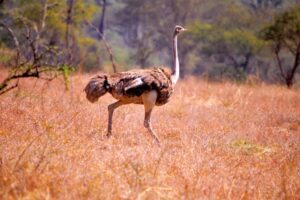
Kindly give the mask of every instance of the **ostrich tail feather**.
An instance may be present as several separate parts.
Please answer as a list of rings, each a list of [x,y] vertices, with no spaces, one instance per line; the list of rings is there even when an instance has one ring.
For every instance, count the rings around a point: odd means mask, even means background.
[[[95,103],[98,99],[106,93],[107,93],[109,88],[109,84],[107,79],[107,75],[105,74],[101,74],[94,77],[89,81],[84,90],[86,93],[86,97],[91,103]]]

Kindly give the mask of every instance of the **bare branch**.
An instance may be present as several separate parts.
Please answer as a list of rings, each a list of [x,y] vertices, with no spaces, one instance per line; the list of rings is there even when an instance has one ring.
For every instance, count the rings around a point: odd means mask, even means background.
[[[282,41],[289,51],[295,56],[296,56],[297,50],[296,49],[292,49],[294,48],[290,45],[289,44],[286,40],[283,39]]]
[[[16,170],[21,160],[25,154],[26,152],[38,138],[42,136],[42,134],[41,134],[37,136],[31,140],[32,141],[27,144],[27,145],[18,157],[18,158],[14,166],[14,171]]]
[[[45,27],[45,23],[48,12],[48,7],[49,9],[48,4],[48,0],[45,0],[43,10],[43,14],[42,18],[41,25],[39,32],[41,33]]]
[[[110,46],[106,40],[104,36],[95,25],[94,25],[90,22],[86,20],[85,19],[85,23],[95,30],[98,35],[99,38],[101,38],[104,44],[106,49],[109,54],[111,63],[112,63],[113,71],[113,72],[117,72],[117,68],[114,62],[113,54]]]
[[[34,67],[36,68],[40,66],[39,62],[38,49],[38,43],[40,36],[36,23],[22,16],[19,16],[18,18],[24,26],[26,31],[25,32],[23,35],[24,35],[28,43],[32,53],[33,59],[32,63],[32,67]],[[32,38],[32,31],[29,25],[31,25],[36,34],[35,38]]]
[[[0,26],[4,27],[11,35],[16,47],[17,55],[17,60],[16,64],[9,74],[0,84],[0,95],[1,95],[17,87],[19,83],[19,79],[24,78],[29,78],[31,77],[51,81],[55,79],[61,73],[61,69],[58,65],[58,50],[54,47],[50,45],[40,44],[40,39],[41,33],[44,29],[46,25],[47,10],[50,6],[54,6],[57,4],[48,5],[48,0],[44,0],[43,14],[40,26],[38,27],[37,23],[23,16],[17,16],[16,20],[20,21],[23,26],[23,32],[21,33],[25,38],[25,43],[22,45],[29,49],[29,54],[26,52],[21,52],[20,44],[17,36],[14,32],[9,26],[2,22],[0,22]],[[47,54],[51,55],[51,63],[47,63]],[[24,57],[25,61],[21,63],[20,61],[21,53],[23,53],[22,58]],[[52,65],[56,58],[57,62],[55,66]],[[17,84],[12,84],[13,80],[17,80]]]
[[[57,76],[57,75],[52,76],[54,77],[41,77],[41,74],[48,72],[53,72],[57,71],[57,68],[46,67],[40,68],[42,67],[34,69],[30,68],[29,68],[24,71],[20,73],[15,72],[11,75],[6,78],[0,85],[0,95],[1,95],[17,87],[18,87],[18,82],[14,85],[7,88],[9,84],[12,80],[24,78],[31,78],[29,77],[37,78],[45,80],[50,81],[54,80]]]
[[[276,61],[277,59],[278,66],[280,70],[281,75],[286,81],[287,76],[285,74],[283,70],[282,64],[279,54],[280,54],[281,44],[279,43],[277,44],[276,45],[275,49],[274,53],[275,51]]]
[[[100,33],[101,33],[102,36],[98,38],[101,40],[104,36],[104,25],[105,17],[107,2],[106,0],[102,0],[102,9],[100,21],[99,28],[98,28]]]
[[[20,61],[20,57],[21,53],[20,46],[18,39],[15,33],[14,32],[9,26],[2,22],[0,22],[0,26],[4,27],[10,34],[12,36],[16,49],[16,66],[18,66]]]
[[[40,157],[39,160],[34,169],[34,172],[36,172],[41,165],[42,163],[45,159],[46,158],[45,155],[47,148],[48,148],[49,140],[46,140],[46,144],[44,146]]]
[[[8,89],[7,87],[6,89],[7,85],[3,85],[3,87],[0,91],[0,95],[4,95],[3,94],[8,92],[13,89],[18,87],[18,81],[17,83],[12,86],[11,85]]]
[[[34,25],[36,26],[33,26],[37,34],[36,38],[34,39],[32,39],[32,32],[30,28],[26,22],[27,21],[23,21],[23,23],[26,29],[26,32],[25,37],[30,47],[33,57],[32,66],[36,68],[39,67],[38,60],[39,62],[39,58],[37,50],[37,46],[36,44],[39,38],[39,36],[36,24]],[[21,20],[23,20],[22,18]]]
[[[47,8],[50,9],[59,5],[58,3],[54,3],[50,4],[47,4]]]

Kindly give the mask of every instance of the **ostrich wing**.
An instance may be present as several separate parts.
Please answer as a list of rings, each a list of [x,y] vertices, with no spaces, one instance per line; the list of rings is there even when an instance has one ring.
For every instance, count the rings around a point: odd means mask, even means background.
[[[129,82],[128,86],[124,88],[124,90],[125,92],[131,89],[137,88],[143,85],[145,83],[141,80],[143,79],[139,77],[140,78],[133,79],[133,80]]]
[[[157,87],[153,84],[154,80],[153,77],[143,76],[137,76],[132,79],[127,81],[124,85],[125,85],[124,89],[124,93],[127,95],[132,96],[139,96],[145,92],[156,88]]]
[[[155,68],[154,69],[144,70],[134,70],[126,72],[122,72],[114,74],[110,77],[110,82],[111,82],[116,93],[120,95],[135,96],[139,96],[143,94],[145,92],[152,90],[157,90],[159,93],[161,89],[166,88],[167,88],[170,83],[170,80],[161,68]]]

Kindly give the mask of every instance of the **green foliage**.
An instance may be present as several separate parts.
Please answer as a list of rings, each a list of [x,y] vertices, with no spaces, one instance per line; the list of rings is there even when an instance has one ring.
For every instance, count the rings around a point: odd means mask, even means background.
[[[0,84],[0,91],[7,87],[7,85],[5,84]]]
[[[232,29],[230,30],[217,27],[211,24],[197,22],[191,26],[191,32],[196,40],[200,41],[204,43],[204,47],[208,53],[217,53],[227,51],[229,52],[227,53],[234,52],[237,54],[244,54],[250,52],[254,53],[260,50],[264,44],[264,42],[251,32],[246,30],[237,29]]]
[[[264,39],[270,41],[285,41],[290,43],[294,43],[300,41],[300,11],[299,7],[295,7],[277,16],[274,22],[271,24],[267,26],[262,30],[261,34]]]
[[[1,12],[5,15],[0,16],[0,21],[6,21],[10,18],[10,25],[12,25],[17,35],[22,35],[22,31],[24,31],[24,26],[22,22],[21,24],[20,18],[27,22],[30,27],[37,27],[43,37],[43,42],[50,43],[55,46],[59,46],[61,49],[65,47],[66,27],[66,22],[67,12],[68,6],[67,1],[51,0],[44,1],[28,0],[22,0],[18,1],[13,1],[9,7]],[[85,50],[83,44],[82,46],[80,42],[83,40],[87,40],[88,36],[86,33],[86,28],[84,25],[84,21],[86,20],[90,21],[94,19],[95,14],[99,12],[99,6],[95,4],[93,0],[76,0],[73,7],[70,25],[71,28],[70,35],[72,47],[74,48],[78,47],[80,49]],[[42,27],[44,16],[44,10],[45,2],[47,2],[47,10],[44,23],[46,27]],[[23,40],[21,36],[19,40]]]
[[[64,64],[60,66],[59,66],[58,70],[62,73],[64,81],[65,87],[66,90],[68,91],[70,87],[70,74],[75,71],[75,68],[71,66],[69,66],[65,64]]]
[[[13,11],[13,14],[16,16],[21,16],[26,18],[34,22],[39,22],[42,18],[42,13],[43,7],[41,3],[41,2],[33,0],[21,0],[17,2],[16,1],[16,6]]]
[[[272,148],[264,146],[262,146],[255,144],[243,139],[236,139],[238,140],[234,140],[229,143],[229,146],[232,148],[248,154],[257,154],[259,155],[272,153],[275,151]]]
[[[278,7],[283,4],[284,1],[282,0],[261,0],[257,1],[249,0],[241,0],[241,2],[247,5],[253,9],[256,10],[262,9],[266,9],[271,8]]]
[[[219,81],[230,80],[235,82],[236,83],[243,83],[245,82],[247,78],[247,74],[239,68],[236,69],[235,67],[229,65],[223,64],[217,64],[211,66],[204,75],[205,78],[212,81]]]
[[[263,41],[258,38],[252,33],[249,31],[243,31],[239,29],[235,29],[233,30],[224,32],[224,40],[227,46],[231,49],[233,49],[237,51],[235,52],[245,53],[250,52],[255,53],[260,50],[264,43],[263,42]]]
[[[282,13],[277,15],[273,23],[267,26],[261,31],[261,35],[263,39],[270,42],[273,46],[273,51],[276,56],[277,65],[278,65],[281,77],[285,82],[288,87],[290,87],[294,84],[294,80],[297,72],[297,70],[300,64],[300,8],[296,6]],[[284,53],[286,58],[292,57],[293,63],[289,62],[288,64],[285,60],[280,57]]]
[[[219,77],[233,79],[240,81],[246,79],[246,74],[249,67],[249,61],[255,54],[259,52],[264,45],[264,41],[260,39],[253,33],[248,30],[243,30],[235,28],[233,29],[224,29],[215,25],[206,23],[197,22],[190,26],[191,33],[195,41],[198,41],[201,48],[200,53],[209,57],[214,60],[218,63],[222,63],[223,67],[210,70],[209,71],[210,76],[215,75]],[[224,69],[224,65],[228,67],[234,69]]]
[[[96,3],[95,5],[94,2],[94,0],[76,0],[76,2],[74,6],[74,12],[73,23],[77,26],[82,24],[82,23],[85,19],[90,21],[91,20],[94,18],[96,13],[99,13],[100,10]]]
[[[156,65],[172,65],[172,31],[175,25],[182,25],[190,30],[180,37],[179,43],[179,56],[183,74],[195,73],[199,74],[203,73],[214,79],[221,79],[226,78],[240,81],[245,79],[248,74],[258,70],[262,73],[264,77],[272,76],[274,58],[268,48],[267,42],[274,44],[275,40],[295,51],[294,42],[299,40],[300,35],[299,14],[299,8],[295,5],[291,10],[286,10],[295,0],[263,0],[259,1],[245,0],[154,0],[150,1],[132,0],[107,0],[107,5],[105,25],[105,37],[112,47],[114,56],[122,67],[120,70],[128,69],[132,66],[146,67]],[[0,4],[0,19],[13,29],[20,41],[21,52],[30,52],[24,33],[26,29],[20,19],[22,17],[28,21],[29,27],[33,30],[33,23],[41,32],[39,54],[48,44],[58,54],[59,60],[84,70],[92,70],[99,67],[103,70],[107,70],[109,57],[95,33],[90,27],[86,26],[85,20],[92,22],[95,26],[99,26],[99,19],[101,15],[101,0],[75,0],[73,7],[71,19],[67,20],[69,1],[49,0],[10,0]],[[0,63],[11,63],[15,56],[15,46],[10,34],[4,28],[0,30],[0,39],[1,49],[7,48],[14,53],[1,56]],[[270,23],[271,16],[283,10],[287,11],[277,17],[273,23],[266,26],[266,22]],[[45,19],[45,25],[43,28],[43,13],[45,2],[49,5]],[[256,36],[261,27],[266,27],[260,33],[262,37]],[[47,55],[48,61],[53,61],[53,54]],[[288,61],[291,56],[282,55]],[[36,32],[32,31],[32,38]]]
[[[3,46],[1,47],[0,48],[0,63],[5,66],[10,67],[10,66],[13,62],[15,58],[16,55],[15,51],[11,50],[11,49],[4,46]]]

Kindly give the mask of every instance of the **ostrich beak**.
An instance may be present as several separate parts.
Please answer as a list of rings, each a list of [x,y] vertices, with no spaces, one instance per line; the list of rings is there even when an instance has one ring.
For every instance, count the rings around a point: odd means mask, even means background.
[[[187,31],[189,29],[183,28],[182,31]]]

